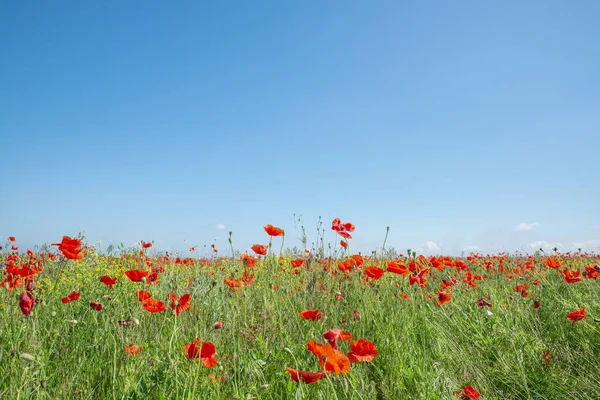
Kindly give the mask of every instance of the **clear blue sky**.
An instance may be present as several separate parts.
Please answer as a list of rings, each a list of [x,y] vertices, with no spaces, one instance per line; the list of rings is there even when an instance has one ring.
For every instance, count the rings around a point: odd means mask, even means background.
[[[132,244],[140,240],[154,240],[158,249],[187,249],[188,245],[210,245],[216,236],[218,248],[227,249],[227,232],[232,229],[237,249],[269,241],[261,226],[271,223],[287,230],[287,244],[300,245],[294,234],[293,213],[303,216],[311,243],[319,215],[328,226],[335,216],[356,224],[352,249],[366,251],[382,244],[386,226],[390,226],[389,246],[455,254],[473,245],[486,251],[527,249],[558,243],[563,251],[583,244],[584,248],[600,250],[600,30],[598,1],[454,1],[450,2],[256,1],[0,1],[0,166],[3,178],[0,200],[0,243],[9,235],[17,236],[22,249],[86,229],[89,242]],[[339,241],[329,229],[325,239]]]

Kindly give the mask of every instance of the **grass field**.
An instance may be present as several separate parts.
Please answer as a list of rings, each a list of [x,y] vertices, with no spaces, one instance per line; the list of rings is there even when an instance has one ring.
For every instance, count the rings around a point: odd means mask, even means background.
[[[16,250],[19,242],[7,243],[0,256],[2,287],[0,291],[0,399],[420,399],[600,399],[600,336],[599,255],[578,253],[474,255],[463,257],[425,257],[418,254],[391,255],[385,251],[361,256],[350,252],[353,226],[333,223],[333,227],[347,246],[280,252],[281,233],[267,228],[254,250],[267,255],[224,256],[230,249],[208,249],[210,253],[182,259],[171,254],[157,253],[149,242],[138,248],[101,251],[77,240],[63,239],[59,246],[32,253]],[[313,372],[296,379],[296,371]]]

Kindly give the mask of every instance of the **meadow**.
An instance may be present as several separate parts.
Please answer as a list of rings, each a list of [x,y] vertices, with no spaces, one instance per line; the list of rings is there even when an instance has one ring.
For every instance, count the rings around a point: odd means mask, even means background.
[[[355,227],[336,218],[330,227],[339,237],[334,245],[306,248],[305,234],[300,250],[284,250],[285,232],[268,224],[249,253],[236,254],[231,233],[230,248],[191,248],[189,258],[155,251],[161,244],[141,241],[139,247],[101,249],[85,242],[85,237],[64,237],[55,244],[35,250],[19,249],[18,238],[9,238],[0,255],[0,399],[488,399],[600,399],[600,297],[598,291],[600,255],[587,253],[473,254],[461,257],[419,255],[410,250],[398,255],[384,249],[370,254],[358,254],[351,251]]]

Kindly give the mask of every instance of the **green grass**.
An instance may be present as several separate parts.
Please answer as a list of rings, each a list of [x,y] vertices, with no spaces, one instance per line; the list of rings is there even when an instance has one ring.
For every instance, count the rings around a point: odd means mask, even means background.
[[[387,273],[379,281],[363,282],[360,268],[345,276],[332,264],[329,271],[311,257],[295,276],[287,258],[281,267],[276,257],[267,257],[253,270],[257,282],[234,292],[222,282],[232,274],[239,278],[245,267],[240,261],[222,258],[202,266],[198,259],[190,269],[166,262],[158,284],[132,283],[122,271],[137,264],[122,257],[109,258],[91,251],[83,261],[58,260],[44,262],[44,271],[36,276],[34,296],[41,299],[30,316],[24,316],[17,305],[21,289],[0,289],[0,399],[205,399],[457,399],[464,386],[471,385],[481,393],[483,399],[600,399],[600,325],[593,319],[600,316],[599,283],[593,278],[569,285],[556,270],[544,267],[542,257],[536,258],[530,272],[500,274],[497,268],[498,258],[488,258],[495,264],[491,271],[483,271],[483,257],[465,261],[472,272],[489,276],[472,287],[459,280],[464,275],[450,266],[439,272],[433,268],[426,289],[408,285],[408,277]],[[380,351],[372,363],[355,363],[348,374],[332,375],[315,384],[297,384],[290,379],[286,367],[314,372],[320,369],[317,357],[308,351],[305,344],[312,339],[324,344],[323,332],[338,327],[358,338],[370,339]],[[143,288],[164,302],[167,293],[191,294],[191,308],[177,316],[169,307],[164,313],[150,314],[137,301],[136,291]],[[198,359],[188,360],[182,348],[196,337],[215,344],[219,365],[208,370]],[[435,306],[440,281],[452,275],[458,278],[450,304]],[[594,255],[564,255],[561,262],[571,270],[599,263]],[[297,314],[306,309],[319,309],[325,317],[318,321],[304,321]],[[572,325],[565,315],[584,306],[588,317]],[[520,269],[527,259],[512,255],[504,260],[507,269]],[[119,277],[113,291],[98,281],[105,273]],[[533,297],[521,297],[512,287],[528,281]],[[81,291],[80,299],[66,305],[59,300],[74,290]],[[130,357],[123,348],[132,343],[142,346],[143,353]],[[494,306],[480,309],[475,302],[484,295]],[[90,309],[89,301],[100,301],[105,308],[100,312]],[[364,265],[386,266],[384,260],[367,260]],[[140,320],[128,327],[119,326],[118,320]],[[213,330],[214,322],[224,320],[223,329]],[[347,353],[349,342],[341,342],[340,349]],[[544,352],[550,352],[551,364],[545,363]],[[536,298],[542,302],[539,308],[532,307]],[[399,296],[402,291],[410,296],[407,301]],[[208,378],[214,373],[216,382]]]

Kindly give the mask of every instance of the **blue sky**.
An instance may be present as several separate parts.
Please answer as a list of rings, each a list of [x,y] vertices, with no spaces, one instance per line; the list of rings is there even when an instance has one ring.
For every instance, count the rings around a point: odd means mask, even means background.
[[[210,245],[216,237],[218,247],[225,250],[230,229],[237,249],[269,241],[261,226],[270,223],[287,230],[286,244],[300,245],[294,234],[294,214],[303,216],[309,242],[315,239],[317,217],[322,216],[327,228],[335,216],[357,225],[351,248],[366,251],[381,245],[388,225],[391,229],[387,244],[402,250],[408,248],[454,254],[475,247],[487,252],[525,250],[558,244],[562,251],[579,247],[600,252],[600,102],[599,1],[536,1],[378,2],[254,1],[198,2],[194,1],[16,2],[1,0],[0,5],[0,116],[2,191],[0,203],[0,243],[9,235],[17,236],[22,249],[85,230],[90,242],[134,244],[137,240],[154,240],[158,249],[184,250],[191,245]],[[339,241],[329,229],[325,240]]]

